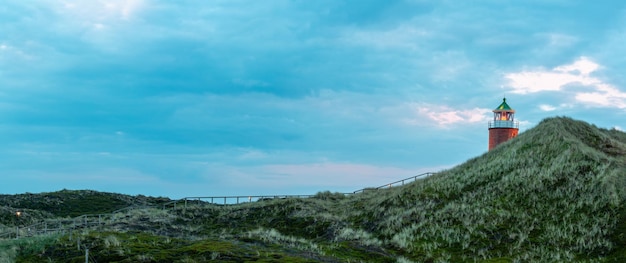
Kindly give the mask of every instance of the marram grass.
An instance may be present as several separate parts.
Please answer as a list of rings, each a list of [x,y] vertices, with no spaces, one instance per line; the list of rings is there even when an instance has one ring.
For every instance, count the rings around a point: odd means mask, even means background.
[[[89,247],[96,262],[242,262],[249,261],[272,262],[626,262],[626,135],[622,131],[601,129],[589,124],[563,117],[545,119],[536,127],[484,154],[456,167],[404,186],[346,196],[337,193],[321,192],[313,198],[268,200],[231,206],[224,206],[199,203],[167,210],[151,209],[133,210],[116,214],[113,220],[95,229],[76,232],[70,241],[69,235],[41,240],[36,252],[27,250],[24,244],[13,240],[0,241],[1,255],[22,261],[75,262],[84,262],[84,253],[75,248],[77,240]],[[2,227],[11,228],[13,222],[5,220]]]

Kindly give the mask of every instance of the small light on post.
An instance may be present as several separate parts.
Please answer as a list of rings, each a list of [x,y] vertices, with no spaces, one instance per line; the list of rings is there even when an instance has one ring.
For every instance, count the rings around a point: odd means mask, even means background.
[[[19,218],[22,214],[22,212],[21,211],[17,211],[16,214],[17,217]]]

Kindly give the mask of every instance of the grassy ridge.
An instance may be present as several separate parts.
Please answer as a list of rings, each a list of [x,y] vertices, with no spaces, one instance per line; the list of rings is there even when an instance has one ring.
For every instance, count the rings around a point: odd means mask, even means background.
[[[5,207],[10,207],[14,209],[27,210],[37,210],[47,212],[58,217],[73,217],[85,214],[93,214],[110,213],[116,210],[134,205],[157,205],[171,200],[164,198],[158,198],[141,196],[131,196],[120,194],[108,193],[86,190],[62,190],[60,191],[47,193],[35,194],[30,193],[14,195],[0,195],[0,203]]]
[[[323,192],[313,198],[274,200],[230,206],[200,205],[166,211],[138,210],[100,231],[81,232],[82,238],[94,244],[94,257],[100,262],[203,262],[212,260],[224,262],[262,261],[271,262],[520,262],[586,262],[590,261],[623,262],[626,257],[626,136],[622,131],[601,129],[589,124],[564,117],[545,119],[539,125],[491,151],[454,168],[405,186],[348,196]],[[57,251],[77,245],[65,237],[57,237],[46,245],[38,255],[18,254],[22,247],[13,244],[16,259],[49,259],[53,262],[63,262]],[[118,248],[127,252],[113,258],[113,248],[102,245],[111,236],[120,241]],[[240,257],[227,251],[247,251]],[[145,250],[136,250],[141,245]]]
[[[386,198],[369,210],[367,220],[379,222],[373,230],[394,247],[410,252],[412,258],[423,260],[445,258],[455,261],[462,260],[500,258],[525,261],[568,261],[586,258],[601,258],[614,252],[615,246],[611,239],[615,232],[624,199],[625,172],[623,162],[616,153],[625,150],[624,142],[614,133],[566,118],[556,118],[547,120],[513,140],[482,156],[473,159],[457,167],[400,190]]]

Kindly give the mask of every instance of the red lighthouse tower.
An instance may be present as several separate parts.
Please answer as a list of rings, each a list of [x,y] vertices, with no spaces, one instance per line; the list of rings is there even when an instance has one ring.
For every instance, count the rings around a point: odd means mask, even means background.
[[[514,120],[514,115],[515,111],[506,103],[506,98],[503,98],[503,102],[494,110],[493,109],[494,117],[493,121],[490,121],[488,125],[489,133],[489,150],[493,149],[494,147],[515,137],[518,135],[519,127],[519,122]]]

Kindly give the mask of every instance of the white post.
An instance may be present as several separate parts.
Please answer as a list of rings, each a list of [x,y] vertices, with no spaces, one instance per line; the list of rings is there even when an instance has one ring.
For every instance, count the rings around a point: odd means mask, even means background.
[[[85,250],[85,263],[89,263],[89,250],[87,247]]]

